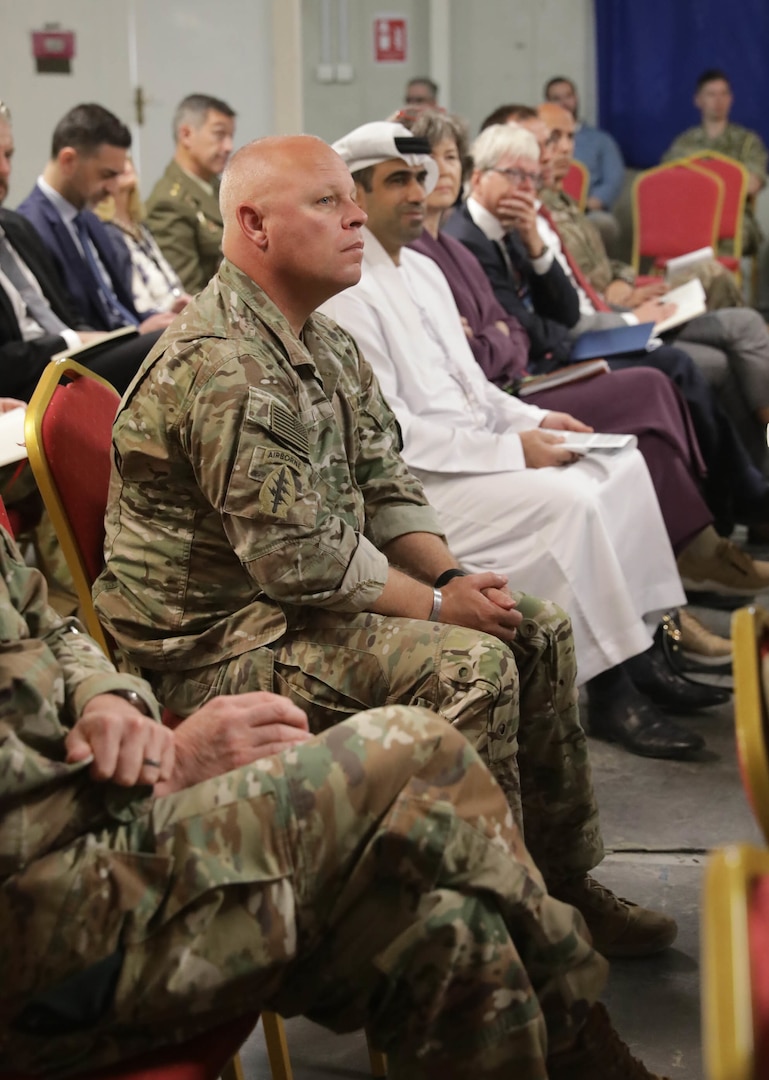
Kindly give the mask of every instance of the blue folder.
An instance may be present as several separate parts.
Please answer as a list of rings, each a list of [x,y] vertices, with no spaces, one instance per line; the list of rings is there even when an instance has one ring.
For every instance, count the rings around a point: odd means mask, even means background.
[[[651,322],[635,325],[626,325],[602,330],[588,331],[580,335],[573,344],[569,359],[570,363],[584,360],[645,352],[653,333],[655,324]]]

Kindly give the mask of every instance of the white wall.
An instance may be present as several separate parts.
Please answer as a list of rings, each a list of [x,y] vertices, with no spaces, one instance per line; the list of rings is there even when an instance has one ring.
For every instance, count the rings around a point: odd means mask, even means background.
[[[592,0],[400,0],[396,3],[379,0],[302,0],[303,32],[305,129],[331,140],[366,121],[385,117],[402,103],[405,82],[413,75],[430,74],[441,83],[441,103],[469,120],[474,133],[483,117],[500,103],[514,101],[536,105],[541,99],[542,85],[552,74],[569,74],[580,87],[584,114],[591,119],[595,111],[595,87]],[[410,59],[404,64],[376,64],[373,59],[372,28],[374,15],[387,11],[408,17]],[[349,60],[354,73],[352,83],[319,82],[318,69],[324,53],[323,14],[330,16],[332,66],[336,64],[339,23],[346,11],[349,28]],[[431,54],[431,44],[446,25],[448,29],[449,56]]]
[[[208,92],[226,99],[238,112],[238,144],[264,133],[301,128],[332,140],[361,123],[386,116],[401,104],[405,83],[412,74],[434,74],[442,83],[442,102],[469,119],[474,130],[486,112],[504,101],[538,102],[543,81],[556,71],[573,75],[580,86],[586,114],[592,116],[595,92],[592,38],[592,0],[216,0],[0,0],[0,96],[13,111],[17,153],[8,205],[13,206],[25,196],[47,157],[52,129],[67,109],[80,101],[97,100],[132,125],[145,194],[171,155],[170,121],[174,106],[187,92]],[[76,33],[77,51],[71,76],[35,73],[29,32],[55,21]],[[373,17],[384,12],[407,17],[409,28],[409,59],[403,64],[375,64],[373,56]],[[321,31],[323,11],[329,14],[331,35],[328,45],[333,65],[343,59],[353,70],[351,82],[320,82],[317,71],[325,47]],[[301,57],[292,46],[290,28],[282,25],[294,10],[301,19]],[[146,103],[144,126],[135,124],[134,92],[141,85]],[[284,109],[290,88],[297,87],[298,102]],[[340,27],[347,27],[348,45],[340,42]]]
[[[171,117],[178,101],[190,92],[209,93],[227,100],[238,113],[237,141],[242,142],[271,131],[273,113],[272,4],[267,0],[139,0],[0,0],[0,96],[9,106],[13,115],[16,152],[8,205],[12,207],[24,198],[49,155],[51,133],[56,123],[71,106],[86,101],[98,101],[131,126],[145,195],[172,155]],[[59,22],[62,29],[76,32],[76,51],[71,74],[36,74],[29,34],[50,22]],[[133,94],[140,85],[146,102],[143,126],[137,125]]]
[[[374,119],[384,119],[402,105],[404,84],[412,74],[427,74],[429,69],[430,4],[425,0],[350,0],[302,0],[305,130],[332,141],[358,125]],[[373,47],[373,15],[383,13],[402,15],[408,19],[408,54],[410,58],[406,63],[375,63]],[[340,24],[346,24],[349,38],[349,49],[346,54],[353,73],[352,82],[320,82],[318,68],[324,58],[324,15],[330,19],[330,57],[332,67],[337,67],[340,57]]]
[[[594,116],[596,91],[592,0],[531,0],[516,3],[509,0],[450,0],[451,67],[450,107],[470,121],[471,131],[475,133],[484,117],[501,103],[538,104],[543,100],[542,89],[546,79],[558,73],[574,78],[580,90],[583,114],[589,119]]]

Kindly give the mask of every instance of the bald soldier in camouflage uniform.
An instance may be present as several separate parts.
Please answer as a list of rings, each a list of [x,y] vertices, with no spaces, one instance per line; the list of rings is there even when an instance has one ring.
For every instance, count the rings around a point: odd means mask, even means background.
[[[115,671],[74,620],[63,620],[46,604],[43,578],[25,565],[6,533],[0,529],[1,708],[0,713],[0,1072],[79,1073],[190,1038],[225,1021],[270,1007],[288,1016],[301,1012],[339,1031],[367,1025],[373,1042],[387,1052],[392,1080],[465,1080],[470,1075],[560,1080],[648,1078],[647,1070],[632,1060],[595,999],[605,979],[605,963],[589,946],[580,916],[548,896],[498,789],[466,739],[423,709],[388,707],[349,719],[311,740],[303,713],[284,699],[260,693],[215,700],[172,732],[157,723],[158,709],[146,683]]]
[[[553,890],[583,911],[597,944],[608,956],[647,953],[671,943],[676,931],[673,919],[621,902],[587,875],[604,855],[583,732],[578,717],[573,638],[568,617],[552,603],[508,594],[505,578],[493,572],[461,576],[421,487],[399,456],[399,432],[371,371],[348,334],[313,309],[359,277],[364,214],[355,203],[349,169],[320,139],[261,140],[235,154],[222,186],[225,262],[217,275],[148,358],[116,416],[106,543],[107,567],[94,588],[96,608],[123,649],[139,665],[164,704],[183,717],[217,694],[259,689],[279,691],[307,711],[312,731],[321,731],[363,708],[398,703],[427,705],[457,727],[479,752],[504,790],[535,861]]]

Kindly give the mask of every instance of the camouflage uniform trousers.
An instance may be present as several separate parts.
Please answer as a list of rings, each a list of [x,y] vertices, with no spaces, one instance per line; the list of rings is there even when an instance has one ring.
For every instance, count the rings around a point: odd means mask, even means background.
[[[343,721],[313,742],[152,803],[146,817],[85,839],[92,859],[73,890],[66,920],[52,935],[48,953],[65,953],[78,977],[27,1005],[23,1015],[40,1017],[40,999],[48,1005],[46,1026],[18,1035],[25,1024],[16,1017],[0,1065],[59,1073],[121,1060],[257,1010],[271,1008],[286,1016],[303,1014],[340,1032],[367,1026],[374,1044],[389,1054],[391,1080],[464,1080],[473,1076],[544,1080],[546,1052],[568,1046],[605,981],[606,963],[590,948],[580,914],[548,896],[500,792],[466,740],[425,710],[388,707]],[[99,1016],[78,1031],[77,1004],[89,975],[118,955],[119,975]],[[106,849],[134,856],[134,910],[110,902],[109,873],[99,871],[99,854]],[[152,888],[141,877],[141,856],[154,864]],[[56,1008],[64,1009],[64,1025],[50,1027]]]
[[[76,610],[78,602],[75,586],[50,518],[43,505],[29,462],[20,463],[15,462],[0,468],[0,495],[7,509],[18,509],[23,522],[30,522],[29,531],[15,538],[22,547],[28,541],[34,545],[36,563],[48,582],[50,603],[62,614],[71,614]]]
[[[349,615],[317,611],[302,629],[288,633],[272,645],[202,669],[161,674],[144,670],[162,703],[183,717],[216,695],[259,689],[274,691],[288,697],[307,712],[312,732],[318,732],[363,709],[392,704],[421,705],[436,711],[465,734],[504,791],[533,858],[550,885],[565,877],[583,875],[602,861],[603,849],[585,738],[579,719],[575,682],[576,664],[570,620],[558,605],[523,594],[514,594],[524,618],[511,650],[497,638],[463,627],[369,614]]]

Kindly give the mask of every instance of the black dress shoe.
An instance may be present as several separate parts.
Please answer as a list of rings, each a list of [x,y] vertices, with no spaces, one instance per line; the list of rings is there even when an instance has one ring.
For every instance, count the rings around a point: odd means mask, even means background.
[[[649,757],[673,759],[688,758],[704,748],[705,742],[701,736],[683,728],[662,716],[651,702],[645,700],[640,693],[606,700],[602,695],[594,704],[588,693],[588,732],[592,736],[620,744],[630,752]]]
[[[626,661],[624,666],[633,683],[638,690],[657,706],[673,712],[686,713],[727,703],[731,696],[730,690],[684,678],[673,671],[657,640],[651,649]]]

